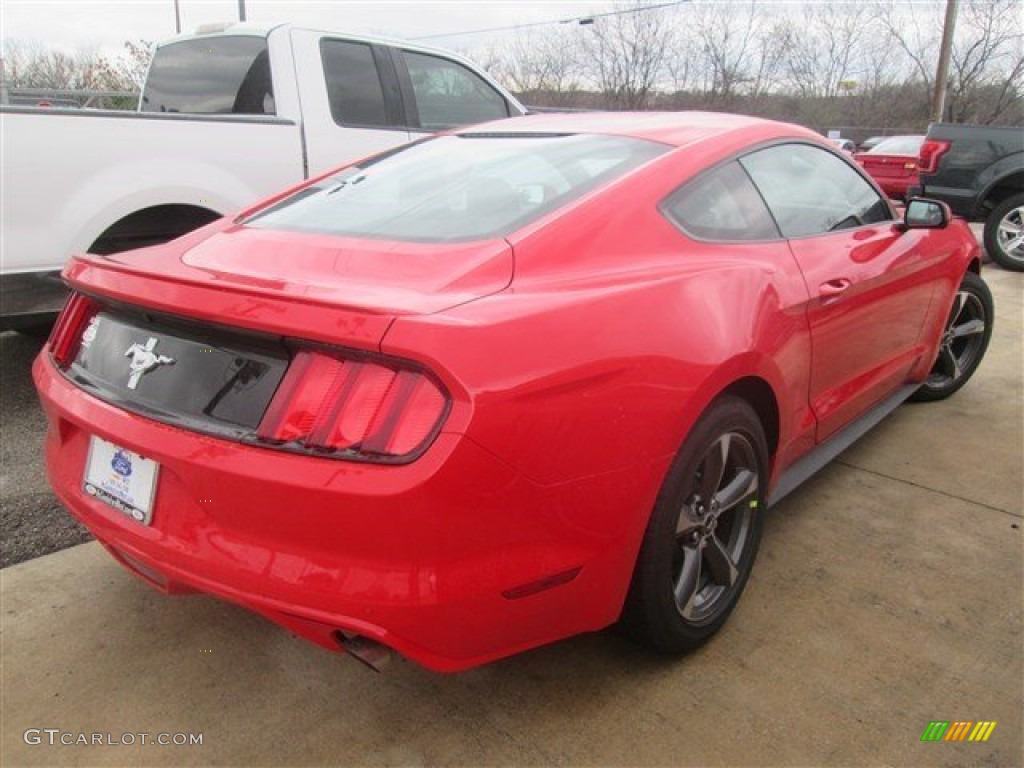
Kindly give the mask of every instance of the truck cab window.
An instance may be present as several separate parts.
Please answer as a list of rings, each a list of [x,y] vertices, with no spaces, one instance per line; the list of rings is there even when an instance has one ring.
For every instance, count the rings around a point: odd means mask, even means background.
[[[266,38],[253,36],[212,36],[188,40],[159,47],[156,51],[147,79],[140,110],[144,112],[166,112],[192,114],[274,114],[273,92]]]
[[[408,70],[418,110],[420,127],[426,130],[440,130],[509,117],[509,107],[503,96],[482,78],[457,62],[425,54],[403,51],[402,55]]]
[[[321,53],[330,109],[334,121],[340,125],[375,126],[390,126],[382,84],[370,45],[347,41],[326,39],[321,42]]]

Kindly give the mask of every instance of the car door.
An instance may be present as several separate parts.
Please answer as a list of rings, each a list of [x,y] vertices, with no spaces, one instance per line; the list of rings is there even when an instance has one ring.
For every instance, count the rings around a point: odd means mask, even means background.
[[[356,159],[406,143],[410,140],[402,96],[389,51],[386,47],[362,41],[326,35],[312,30],[296,29],[291,30],[302,113],[309,176]]]
[[[809,402],[817,421],[817,441],[823,441],[899,388],[906,380],[912,365],[924,352],[920,334],[930,307],[940,256],[921,247],[921,235],[895,227],[892,210],[860,172],[830,151],[811,144],[791,143],[770,146],[747,155],[740,160],[766,201],[803,274],[810,297],[807,311],[813,344]]]

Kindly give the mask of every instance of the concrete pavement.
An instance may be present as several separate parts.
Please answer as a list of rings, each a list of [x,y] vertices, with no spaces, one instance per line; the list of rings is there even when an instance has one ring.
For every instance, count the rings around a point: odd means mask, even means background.
[[[987,358],[972,383],[946,403],[905,406],[769,514],[755,572],[732,620],[710,645],[685,659],[661,660],[609,632],[580,637],[456,676],[439,676],[400,661],[381,676],[306,643],[244,610],[206,597],[164,598],[124,571],[92,543],[2,570],[2,763],[7,765],[427,765],[709,765],[939,764],[1022,765],[1022,679],[1022,514],[1024,439],[1022,276],[989,267],[985,275],[997,296],[997,326]],[[26,744],[25,730],[47,728],[70,734],[122,734],[202,733],[203,745],[76,745]],[[932,720],[995,720],[997,725],[986,743],[921,743],[921,734]]]

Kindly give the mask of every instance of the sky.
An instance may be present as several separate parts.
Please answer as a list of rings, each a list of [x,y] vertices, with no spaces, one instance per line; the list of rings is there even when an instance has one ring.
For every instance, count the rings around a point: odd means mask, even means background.
[[[363,2],[342,0],[245,0],[247,20],[262,24],[288,21],[319,28],[392,37],[409,38],[573,18],[614,7],[614,3],[589,0],[543,2],[536,0],[507,1],[477,0],[416,1],[382,0]],[[175,35],[175,0],[0,0],[0,38],[38,41],[46,47],[73,50],[119,51],[125,40],[159,41]],[[238,20],[238,0],[178,0],[183,32],[192,32],[198,24]],[[422,42],[435,47],[468,49],[512,32],[435,37]]]

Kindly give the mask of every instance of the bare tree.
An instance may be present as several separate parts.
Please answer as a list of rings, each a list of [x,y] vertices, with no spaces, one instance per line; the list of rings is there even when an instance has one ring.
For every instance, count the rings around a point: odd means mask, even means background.
[[[873,18],[872,9],[866,5],[807,5],[785,31],[785,67],[789,83],[800,96],[833,98],[852,89],[850,84],[860,73],[856,71],[858,56],[866,39],[872,34]]]
[[[93,50],[70,53],[59,50],[46,50],[37,44],[9,40],[4,42],[4,76],[12,86],[49,89],[105,89],[111,86],[110,73],[102,56]]]
[[[958,23],[959,34],[951,56],[951,72],[948,97],[949,113],[955,121],[971,120],[981,122],[991,122],[1022,101],[1024,82],[1024,23],[1017,0],[976,0],[963,5]]]
[[[874,8],[877,19],[884,25],[892,42],[902,50],[911,69],[910,77],[916,76],[924,85],[927,93],[931,94],[934,78],[934,63],[937,59],[938,47],[938,33],[941,29],[941,23],[936,12],[936,7],[913,5],[904,7],[895,5],[892,0],[876,3]]]
[[[728,2],[694,3],[690,22],[701,46],[701,68],[705,92],[711,105],[728,106],[740,96],[758,98],[774,89],[785,51],[785,38],[778,19],[753,0],[732,0]]]
[[[65,90],[96,90],[133,91],[141,89],[150,57],[151,44],[144,41],[129,41],[124,44],[124,50],[120,56],[111,58],[91,49],[73,52],[46,49],[37,43],[6,39],[3,43],[3,77],[11,87]]]
[[[142,91],[148,69],[152,56],[154,47],[153,43],[145,40],[137,40],[135,41],[126,41],[119,56],[110,62],[114,77],[119,84],[120,88],[127,90]]]
[[[581,55],[578,28],[559,27],[515,36],[507,45],[493,51],[483,65],[508,87],[532,103],[543,103],[550,106],[564,106],[571,102],[572,95],[581,88],[582,72]]]
[[[967,0],[961,3],[952,53],[947,98],[947,114],[955,121],[992,122],[1021,107],[1024,90],[1024,26],[1018,0]],[[890,38],[904,53],[913,73],[925,85],[924,98],[932,92],[941,26],[938,6],[896,6],[891,1],[878,4],[878,17],[885,26]]]
[[[644,109],[664,73],[666,54],[674,44],[675,28],[670,22],[665,9],[647,9],[645,3],[636,0],[622,13],[597,18],[594,24],[587,26],[582,47],[590,72],[611,108]]]

